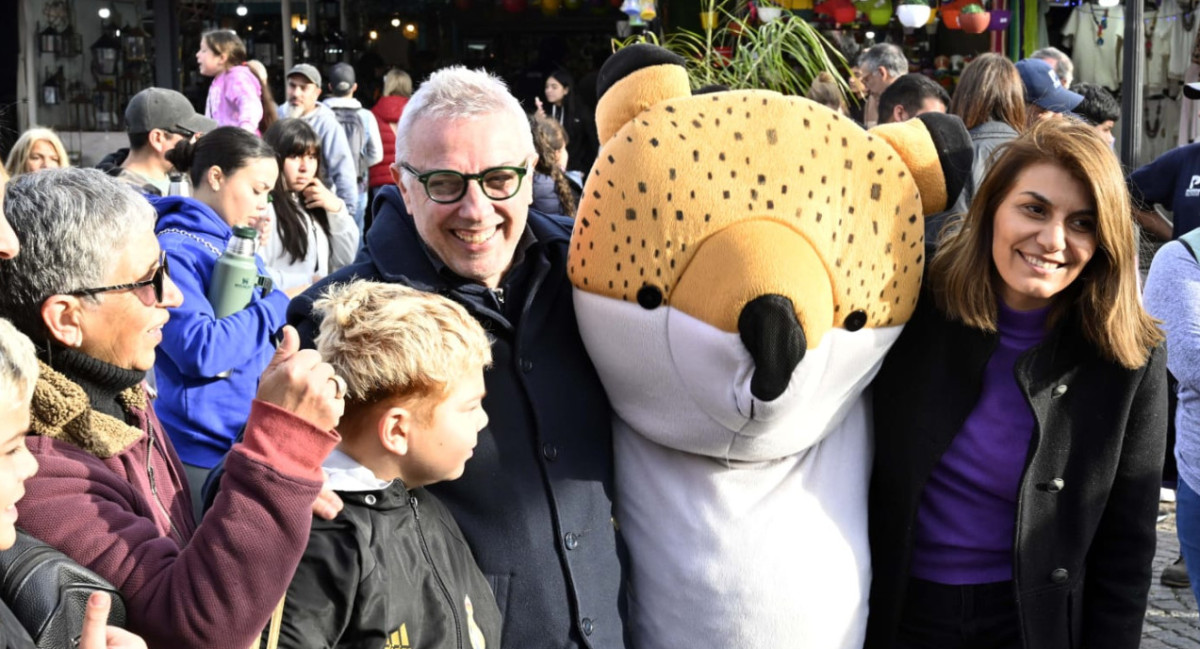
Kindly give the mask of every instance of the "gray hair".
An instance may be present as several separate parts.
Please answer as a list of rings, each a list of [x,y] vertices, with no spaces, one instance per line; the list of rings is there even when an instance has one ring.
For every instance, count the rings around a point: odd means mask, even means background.
[[[1048,59],[1053,61],[1053,68],[1061,84],[1065,87],[1070,87],[1073,78],[1074,66],[1070,58],[1062,51],[1054,47],[1047,47],[1035,51],[1027,58],[1047,60]]]
[[[4,211],[21,244],[22,253],[0,265],[0,316],[10,318],[18,329],[34,339],[41,339],[47,334],[39,311],[48,296],[86,288],[98,287],[104,282],[133,234],[153,229],[157,214],[149,203],[131,187],[95,169],[66,168],[43,170],[15,178],[7,184]]]
[[[909,73],[909,63],[902,50],[896,45],[889,43],[881,43],[873,46],[862,54],[859,59],[859,67],[865,70],[874,70],[880,67],[884,68],[893,78]]]
[[[31,341],[8,321],[0,318],[0,403],[10,408],[27,404],[32,398],[39,370],[34,347]]]
[[[396,164],[408,160],[408,136],[418,121],[439,119],[462,120],[500,113],[507,113],[512,119],[512,128],[519,130],[530,156],[535,153],[532,132],[528,119],[518,100],[511,94],[503,80],[483,70],[471,70],[462,66],[451,66],[433,73],[419,88],[406,105],[399,121],[395,140]]]

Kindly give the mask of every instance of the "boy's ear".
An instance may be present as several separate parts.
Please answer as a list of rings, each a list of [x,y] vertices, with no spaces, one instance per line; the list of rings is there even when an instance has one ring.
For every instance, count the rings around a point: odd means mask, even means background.
[[[414,415],[408,408],[400,407],[393,407],[386,410],[380,417],[377,423],[377,432],[381,443],[386,450],[396,455],[403,456],[407,454],[409,439],[415,421]]]

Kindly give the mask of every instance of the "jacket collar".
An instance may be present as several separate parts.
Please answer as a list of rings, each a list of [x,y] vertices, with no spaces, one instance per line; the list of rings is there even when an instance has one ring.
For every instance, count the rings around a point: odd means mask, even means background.
[[[101,459],[111,458],[138,441],[145,433],[140,429],[110,416],[93,410],[82,387],[39,360],[39,375],[31,406],[31,428],[34,434],[69,443]],[[140,385],[125,390],[118,395],[118,399],[127,410],[145,410],[148,406],[146,395]]]

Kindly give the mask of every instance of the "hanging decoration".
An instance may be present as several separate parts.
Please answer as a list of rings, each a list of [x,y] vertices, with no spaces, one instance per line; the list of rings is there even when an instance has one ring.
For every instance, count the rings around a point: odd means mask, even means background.
[[[636,0],[624,0],[623,4],[620,7],[621,12],[632,18],[640,16],[641,10],[640,3]]]
[[[640,0],[640,5],[639,18],[643,21],[649,22],[655,19],[657,15],[655,0]]]
[[[817,15],[825,15],[831,17],[834,22],[839,25],[846,24],[854,21],[857,15],[857,10],[851,0],[826,0],[826,1],[816,5],[814,11]]]
[[[972,3],[964,6],[959,15],[958,20],[962,30],[968,33],[977,34],[982,33],[987,30],[991,19],[990,13],[984,10],[982,6],[976,3]]]
[[[503,0],[503,8],[510,13],[523,13],[527,7],[526,0]]]
[[[925,25],[929,22],[932,11],[931,7],[927,3],[921,2],[908,2],[899,5],[896,9],[896,14],[899,21],[905,28],[915,28]]]
[[[541,8],[542,14],[548,17],[553,17],[558,15],[562,4],[560,0],[541,0]]]

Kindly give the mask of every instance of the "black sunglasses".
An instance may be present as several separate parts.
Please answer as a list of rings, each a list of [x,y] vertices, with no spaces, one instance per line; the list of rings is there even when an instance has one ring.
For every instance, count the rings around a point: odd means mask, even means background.
[[[168,261],[165,252],[160,252],[159,263],[152,276],[148,279],[126,284],[97,288],[82,289],[69,292],[65,295],[78,296],[90,296],[108,292],[128,290],[135,290],[147,286],[152,286],[155,298],[155,304],[163,303],[165,278],[169,275]]]

